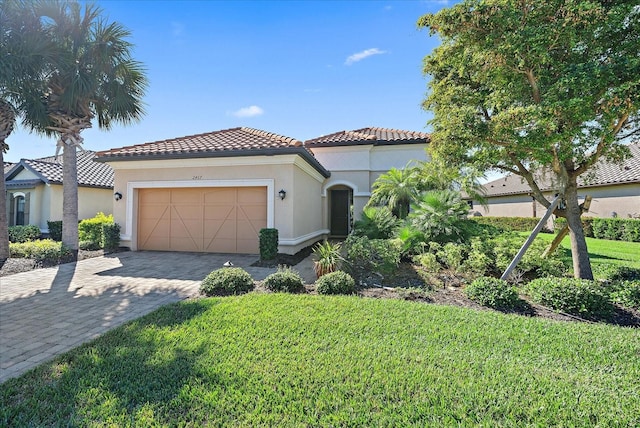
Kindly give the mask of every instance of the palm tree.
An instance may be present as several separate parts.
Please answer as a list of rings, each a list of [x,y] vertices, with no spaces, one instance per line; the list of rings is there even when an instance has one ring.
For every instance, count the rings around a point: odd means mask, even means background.
[[[26,106],[39,97],[39,84],[43,75],[45,63],[50,51],[49,46],[41,30],[40,22],[30,2],[19,0],[2,0],[0,4],[0,69],[0,169],[4,164],[4,155],[9,147],[6,140],[15,128],[16,118],[24,115]],[[10,255],[9,251],[6,188],[3,171],[0,170],[0,225],[0,266]]]
[[[372,185],[372,193],[368,205],[386,205],[401,219],[405,218],[409,211],[410,204],[419,197],[417,177],[417,171],[415,167],[412,167],[408,164],[402,169],[391,168],[387,173],[380,175]]]
[[[409,218],[412,227],[424,234],[427,241],[435,241],[439,242],[458,241],[462,239],[464,234],[464,222],[469,211],[467,203],[462,200],[459,192],[452,190],[433,190],[423,194],[420,199],[413,208]]]
[[[116,22],[107,22],[101,17],[102,9],[90,4],[83,6],[76,1],[51,1],[38,4],[38,11],[44,18],[44,28],[54,47],[55,56],[51,63],[52,72],[47,78],[47,91],[40,107],[31,105],[30,111],[41,111],[45,108],[47,119],[47,129],[58,137],[57,151],[63,149],[63,219],[62,242],[76,257],[78,249],[78,207],[77,150],[82,148],[82,131],[92,126],[95,118],[99,128],[107,130],[115,123],[129,124],[138,121],[144,113],[142,100],[147,84],[143,65],[131,58],[132,44],[126,40],[131,33]],[[28,118],[39,124],[40,117],[35,116]]]

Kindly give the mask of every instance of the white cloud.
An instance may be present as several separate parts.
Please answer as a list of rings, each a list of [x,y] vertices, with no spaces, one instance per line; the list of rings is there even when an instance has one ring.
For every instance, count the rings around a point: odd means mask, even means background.
[[[373,55],[384,54],[388,52],[381,50],[377,48],[371,48],[351,55],[346,59],[345,64],[347,65],[351,65],[354,63],[362,60]]]
[[[264,114],[264,110],[258,106],[252,105],[252,106],[240,108],[239,110],[233,112],[232,114],[237,117],[243,118],[248,117],[252,117],[259,116],[263,114]]]

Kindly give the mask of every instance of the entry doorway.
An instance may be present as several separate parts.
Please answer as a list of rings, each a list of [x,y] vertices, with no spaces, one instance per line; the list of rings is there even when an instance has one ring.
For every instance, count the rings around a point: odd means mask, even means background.
[[[343,186],[339,188],[330,189],[330,235],[334,237],[346,237],[349,233],[351,229],[351,212],[353,193],[351,189]]]

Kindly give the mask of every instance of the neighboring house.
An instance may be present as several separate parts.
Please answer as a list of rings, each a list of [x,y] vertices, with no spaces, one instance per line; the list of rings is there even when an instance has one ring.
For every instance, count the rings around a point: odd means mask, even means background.
[[[291,254],[331,234],[342,235],[348,232],[351,212],[359,213],[369,197],[372,183],[378,175],[392,167],[403,167],[412,159],[426,160],[427,134],[375,128],[333,134],[303,143],[295,139],[259,130],[242,127],[107,150],[97,154],[97,161],[108,163],[115,170],[114,190],[123,197],[114,203],[114,218],[121,226],[121,244],[135,250],[160,250],[239,253],[259,253],[259,230],[266,227],[279,229],[279,252]]]
[[[620,165],[602,160],[595,165],[592,171],[579,177],[579,198],[583,200],[586,195],[593,196],[589,211],[585,216],[600,217],[631,217],[640,215],[640,142],[629,145],[632,156]],[[481,206],[477,201],[473,201],[473,210],[483,215],[508,217],[512,216],[529,217],[542,217],[547,210],[533,199],[530,188],[524,179],[516,175],[510,175],[490,182],[483,186],[488,202],[488,210]],[[541,189],[550,201],[553,197],[555,188],[549,179],[541,176],[539,181]]]
[[[36,159],[23,159],[5,171],[5,175],[7,194],[7,216],[9,225],[26,225],[30,224],[39,226],[43,233],[48,233],[47,221],[62,220],[63,206],[62,173],[62,156]],[[94,161],[95,152],[89,151],[80,151],[78,155],[78,211],[79,219],[94,217],[100,211],[111,215],[113,208],[113,169],[108,165]]]
[[[9,170],[14,164],[12,163],[7,162],[3,162],[3,172],[6,174]]]

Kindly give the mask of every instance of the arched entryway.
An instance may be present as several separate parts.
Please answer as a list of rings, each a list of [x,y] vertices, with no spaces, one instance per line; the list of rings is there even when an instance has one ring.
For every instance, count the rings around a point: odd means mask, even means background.
[[[346,237],[351,230],[352,225],[353,189],[344,185],[337,185],[328,189],[329,203],[329,220],[330,236],[335,237]]]

